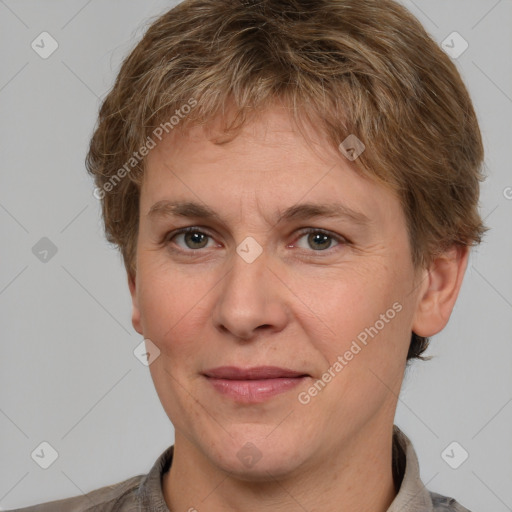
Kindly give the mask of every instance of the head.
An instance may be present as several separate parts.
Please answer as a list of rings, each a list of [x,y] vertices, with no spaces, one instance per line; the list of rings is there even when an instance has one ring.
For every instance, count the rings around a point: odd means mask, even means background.
[[[209,460],[239,474],[258,470],[243,465],[237,454],[248,441],[264,454],[258,467],[276,474],[312,463],[372,424],[392,421],[405,365],[425,351],[429,338],[446,326],[459,291],[471,246],[480,242],[485,229],[477,211],[483,152],[478,125],[469,95],[453,63],[404,8],[389,0],[286,1],[270,0],[248,3],[187,0],[156,20],[124,62],[114,86],[103,103],[86,162],[101,199],[107,238],[121,249],[133,302],[133,326],[160,349],[160,356],[149,366],[157,392],[177,432]],[[290,368],[305,376],[295,388],[258,403],[243,403],[221,394],[211,386],[207,371],[219,366],[270,366]],[[337,209],[335,216],[318,210],[327,207]],[[176,233],[183,227],[195,228],[190,233]]]

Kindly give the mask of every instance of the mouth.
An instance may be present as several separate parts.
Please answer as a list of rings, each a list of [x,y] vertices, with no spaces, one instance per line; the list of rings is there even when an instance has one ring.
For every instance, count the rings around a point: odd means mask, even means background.
[[[217,392],[240,403],[260,403],[294,388],[311,376],[307,374],[289,369],[272,366],[264,366],[248,368],[241,368],[230,366],[224,366],[205,371],[203,375]]]

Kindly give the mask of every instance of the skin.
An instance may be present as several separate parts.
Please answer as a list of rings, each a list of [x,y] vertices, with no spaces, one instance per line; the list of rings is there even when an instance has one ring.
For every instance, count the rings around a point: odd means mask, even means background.
[[[250,122],[231,143],[215,144],[219,124],[173,132],[148,154],[141,192],[136,274],[128,280],[133,302],[132,322],[136,331],[154,343],[161,352],[149,368],[162,405],[175,428],[175,451],[171,469],[163,478],[164,496],[170,510],[206,509],[210,512],[249,510],[310,511],[387,510],[396,494],[391,471],[392,427],[412,331],[430,337],[447,325],[467,264],[467,249],[454,248],[436,258],[428,270],[413,267],[404,213],[394,192],[356,173],[354,164],[335,151],[312,130],[308,142],[298,133],[285,111],[276,106]],[[240,404],[216,391],[202,373],[207,369],[227,365],[243,367],[270,365],[293,369],[309,375],[300,386],[257,404]],[[309,389],[366,328],[372,326],[397,302],[403,307],[306,405],[299,402],[298,394]],[[287,207],[306,202],[343,204],[367,216],[365,226],[346,218],[316,218],[276,222],[277,215]],[[216,211],[221,221],[147,214],[152,206],[162,200],[195,201]],[[250,264],[237,253],[236,247],[250,235],[264,251]],[[236,454],[250,441],[262,457],[249,468]],[[327,230],[334,236],[325,242],[302,232],[306,227]],[[173,236],[173,230],[192,225],[207,237],[184,235]]]

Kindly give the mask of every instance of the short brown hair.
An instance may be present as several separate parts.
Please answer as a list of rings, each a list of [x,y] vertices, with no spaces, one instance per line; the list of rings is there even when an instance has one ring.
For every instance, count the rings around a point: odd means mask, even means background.
[[[103,102],[86,160],[88,172],[93,175],[100,196],[107,240],[119,247],[129,276],[135,276],[140,187],[144,170],[144,157],[162,131],[183,130],[192,123],[208,123],[232,104],[235,113],[225,131],[235,136],[251,115],[270,106],[276,99],[289,108],[300,130],[302,121],[314,127],[335,149],[350,135],[354,135],[367,147],[355,162],[360,171],[398,192],[407,221],[414,265],[427,267],[436,253],[453,245],[477,245],[486,229],[478,212],[479,186],[483,156],[482,140],[472,102],[455,65],[404,7],[390,0],[185,0],[153,22],[143,37],[123,63],[112,89]],[[407,359],[419,358],[428,345],[428,340],[413,333]]]

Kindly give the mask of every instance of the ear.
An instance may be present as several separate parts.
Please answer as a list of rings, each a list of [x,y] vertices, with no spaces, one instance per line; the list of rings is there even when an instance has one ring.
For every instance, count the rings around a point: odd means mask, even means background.
[[[134,328],[139,334],[143,335],[143,332],[140,317],[140,312],[138,302],[136,286],[136,278],[134,275],[128,274],[128,284],[132,300],[132,324]]]
[[[440,332],[446,325],[450,317],[461,287],[468,261],[469,248],[462,246],[455,246],[436,257],[425,272],[413,320],[412,331],[420,336],[428,337]]]

